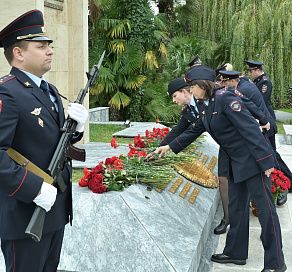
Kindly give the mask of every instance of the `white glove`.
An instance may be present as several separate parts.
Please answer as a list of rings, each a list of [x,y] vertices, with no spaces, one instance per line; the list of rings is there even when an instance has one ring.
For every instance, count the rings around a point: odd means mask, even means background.
[[[83,132],[85,123],[88,117],[88,112],[83,105],[82,105],[78,103],[70,103],[68,106],[67,113],[70,117],[76,121],[77,121],[76,131],[81,132]]]
[[[46,210],[46,212],[50,211],[51,208],[55,202],[57,194],[57,188],[45,182],[43,182],[41,189],[41,193],[33,200],[36,204]]]

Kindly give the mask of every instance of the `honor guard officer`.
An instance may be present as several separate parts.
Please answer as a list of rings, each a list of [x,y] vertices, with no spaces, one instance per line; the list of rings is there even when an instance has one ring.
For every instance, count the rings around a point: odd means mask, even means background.
[[[159,147],[155,152],[159,153],[161,157],[170,150],[177,153],[196,139],[202,132],[207,131],[226,153],[229,158],[228,184],[229,188],[229,214],[230,228],[227,234],[225,247],[223,253],[212,255],[211,261],[222,263],[232,263],[240,265],[244,265],[248,256],[249,230],[249,201],[251,196],[256,203],[259,213],[259,220],[262,229],[261,238],[264,250],[264,268],[261,272],[268,272],[272,271],[283,272],[287,270],[282,249],[282,241],[280,225],[271,190],[271,174],[274,166],[273,151],[258,128],[258,124],[244,105],[240,97],[227,90],[223,89],[214,82],[216,72],[209,67],[196,66],[192,71],[185,75],[185,79],[189,82],[190,90],[195,98],[204,100],[202,107],[202,117],[197,121],[196,126],[192,126],[183,134],[166,146]]]
[[[51,69],[53,51],[50,47],[51,39],[46,36],[42,11],[32,10],[17,18],[3,29],[0,33],[0,47],[4,47],[4,53],[7,60],[12,67],[10,74],[0,79],[0,192],[0,227],[1,247],[5,260],[6,272],[55,272],[58,266],[65,225],[72,220],[72,187],[71,183],[72,169],[70,158],[65,162],[62,177],[67,187],[62,193],[45,181],[39,174],[47,169],[61,136],[61,130],[65,120],[64,109],[56,87],[46,82],[43,75]],[[30,238],[25,231],[37,204],[47,211],[41,241],[37,242]],[[67,111],[68,115],[73,119],[77,121],[76,134],[73,139],[73,143],[81,139],[83,134],[84,125],[88,115],[87,111],[81,104],[71,103]],[[36,166],[35,173],[20,165],[8,155],[8,149],[19,153]]]
[[[161,142],[159,146],[163,146],[168,144],[187,129],[190,125],[194,125],[199,117],[199,111],[196,104],[195,100],[191,93],[190,94],[188,83],[182,78],[177,78],[170,82],[168,86],[168,92],[167,90],[168,95],[172,97],[174,102],[180,106],[184,106],[181,112],[181,118],[177,124],[167,135]]]
[[[276,120],[276,117],[273,108],[271,104],[271,98],[272,90],[273,86],[271,81],[266,74],[262,69],[262,65],[265,63],[246,60],[245,61],[248,66],[248,69],[250,77],[254,80],[253,81],[256,85],[262,94],[267,107],[272,117]]]

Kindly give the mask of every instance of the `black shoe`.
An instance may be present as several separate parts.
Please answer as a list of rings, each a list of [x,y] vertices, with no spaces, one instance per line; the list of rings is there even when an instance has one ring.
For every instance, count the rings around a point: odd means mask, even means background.
[[[227,225],[224,219],[222,219],[220,223],[214,230],[214,234],[222,234],[226,232],[227,227],[229,224],[228,222]]]
[[[223,254],[216,254],[212,255],[211,259],[213,262],[222,263],[233,263],[239,265],[244,265],[246,264],[246,260],[234,259],[230,257],[226,256]]]
[[[271,271],[276,272],[283,272],[287,270],[287,268],[285,264],[284,265],[284,266],[278,269],[274,270],[266,269],[264,269],[260,272],[273,272]]]
[[[280,206],[284,205],[287,201],[287,198],[288,190],[286,190],[282,192],[282,197],[278,198],[277,199],[277,205]]]

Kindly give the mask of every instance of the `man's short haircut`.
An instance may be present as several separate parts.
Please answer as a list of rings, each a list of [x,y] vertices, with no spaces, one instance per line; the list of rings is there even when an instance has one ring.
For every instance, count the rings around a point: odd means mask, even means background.
[[[5,57],[10,65],[11,65],[12,61],[14,57],[13,53],[13,49],[16,47],[18,47],[25,51],[26,51],[28,47],[29,41],[23,40],[20,41],[15,43],[6,48],[4,52]]]

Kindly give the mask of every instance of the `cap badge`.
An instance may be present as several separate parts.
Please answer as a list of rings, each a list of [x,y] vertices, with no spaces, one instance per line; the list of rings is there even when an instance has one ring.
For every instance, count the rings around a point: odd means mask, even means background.
[[[45,27],[41,27],[42,32],[45,33],[46,33],[46,31]]]
[[[36,108],[30,113],[37,116],[40,115],[42,108]]]

